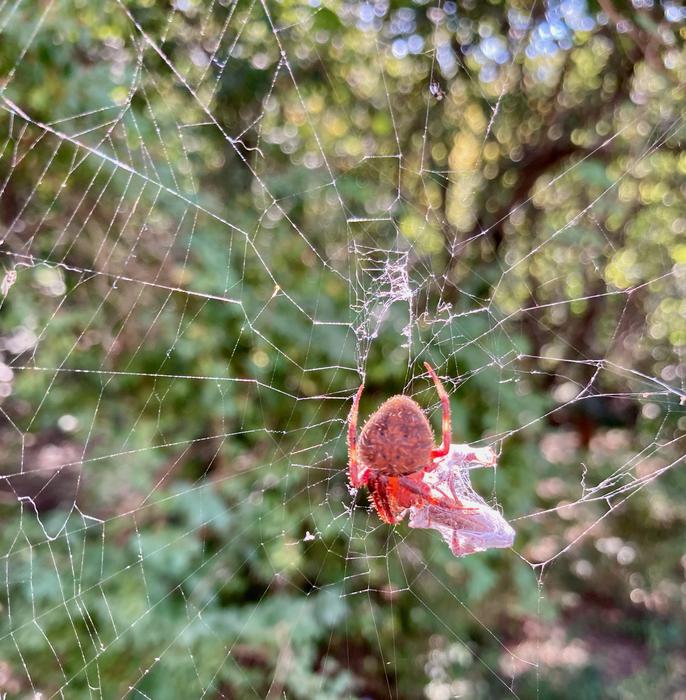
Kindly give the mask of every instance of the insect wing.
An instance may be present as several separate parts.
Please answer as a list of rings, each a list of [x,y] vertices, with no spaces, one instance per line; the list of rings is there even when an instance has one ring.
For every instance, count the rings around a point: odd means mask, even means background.
[[[409,526],[414,528],[433,529],[439,532],[456,557],[493,548],[504,548],[512,546],[515,533],[513,529],[498,511],[490,506],[473,490],[469,477],[470,460],[455,459],[456,453],[452,452],[436,469],[424,474],[423,481],[430,488],[435,500],[441,504],[426,502],[409,508],[410,515]],[[482,465],[491,462],[490,456],[483,454]]]

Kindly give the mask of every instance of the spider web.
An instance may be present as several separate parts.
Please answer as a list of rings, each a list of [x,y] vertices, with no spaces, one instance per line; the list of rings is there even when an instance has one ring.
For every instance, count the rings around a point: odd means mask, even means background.
[[[506,141],[514,73],[526,64],[542,84],[557,77],[545,61],[564,60],[576,37],[614,19],[573,3],[550,3],[523,13],[510,9],[505,42],[484,19],[469,57],[455,50],[451,36],[468,30],[455,3],[416,5],[180,1],[163,10],[123,2],[32,5],[0,2],[0,31],[8,40],[0,97],[0,212],[3,268],[0,349],[3,620],[0,630],[0,691],[16,697],[404,697],[407,669],[428,697],[528,697],[544,688],[559,666],[582,668],[593,652],[592,642],[568,636],[554,610],[580,611],[577,591],[596,576],[630,580],[631,602],[664,611],[678,591],[652,592],[639,571],[656,542],[631,540],[625,518],[672,521],[679,506],[660,487],[683,465],[684,381],[678,318],[685,276],[664,238],[646,245],[644,267],[617,233],[642,211],[613,214],[639,187],[646,212],[657,202],[671,212],[669,163],[683,136],[683,105],[656,111],[662,84],[653,74],[636,77],[634,108],[617,129],[590,112],[586,125],[597,135],[581,156],[544,171],[511,210],[489,199],[490,223],[479,220],[478,195],[497,174],[494,149]],[[473,479],[480,493],[518,532],[514,548],[456,560],[435,532],[387,526],[347,487],[345,429],[351,397],[364,380],[363,416],[392,392],[412,395],[437,418],[438,400],[421,364],[433,364],[452,398],[455,440],[497,450],[501,466]],[[405,114],[406,85],[421,91],[420,114]],[[665,5],[663,34],[684,18],[676,6]],[[452,151],[441,153],[440,113],[454,136]],[[457,109],[471,89],[490,110]],[[599,174],[596,160],[617,148],[623,155]],[[663,226],[675,235],[685,229],[676,212]],[[406,84],[409,63],[423,71]],[[684,59],[674,48],[667,69]]]

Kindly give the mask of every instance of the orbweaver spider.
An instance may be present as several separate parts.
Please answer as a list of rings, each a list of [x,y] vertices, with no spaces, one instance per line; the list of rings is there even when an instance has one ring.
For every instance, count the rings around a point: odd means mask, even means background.
[[[379,517],[386,523],[393,524],[400,521],[409,507],[429,504],[449,509],[464,508],[456,494],[450,493],[441,494],[440,487],[431,487],[422,481],[424,474],[437,468],[439,459],[450,453],[451,410],[448,396],[432,366],[424,364],[434,382],[442,405],[442,441],[439,447],[433,446],[433,433],[429,422],[419,405],[410,397],[403,395],[392,396],[368,419],[357,442],[357,423],[359,403],[364,386],[359,387],[348,418],[348,447],[350,483],[356,489],[366,484]],[[490,460],[493,454],[490,450],[486,459]],[[475,462],[480,460],[475,452]]]
[[[357,426],[359,404],[364,385],[358,388],[348,419],[348,447],[350,484],[356,489],[366,484],[381,521],[391,524],[397,523],[410,511],[409,527],[437,529],[457,557],[493,547],[510,547],[514,539],[514,531],[498,511],[492,508],[472,490],[467,470],[476,467],[495,467],[497,454],[490,448],[475,448],[466,444],[450,444],[451,418],[449,398],[432,366],[424,364],[434,382],[442,405],[442,441],[440,447],[434,447],[431,426],[419,405],[409,396],[396,395],[385,401],[363,426],[358,445]]]

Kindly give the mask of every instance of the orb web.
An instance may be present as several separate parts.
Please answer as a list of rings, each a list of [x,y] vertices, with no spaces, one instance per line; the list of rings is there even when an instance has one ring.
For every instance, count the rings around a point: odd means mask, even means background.
[[[683,132],[683,10],[665,3],[654,31],[611,12],[592,13],[583,3],[550,2],[496,19],[453,4],[236,2],[137,4],[0,3],[0,208],[2,275],[0,306],[0,504],[3,520],[0,643],[0,691],[16,697],[404,697],[408,687],[428,697],[530,697],[554,686],[556,673],[574,677],[613,648],[601,632],[566,625],[610,603],[587,593],[604,580],[623,592],[622,609],[663,616],[678,608],[679,586],[648,564],[655,558],[674,568],[684,448],[683,295],[684,281],[682,188],[675,181]],[[516,529],[515,547],[456,559],[435,530],[386,526],[347,484],[345,434],[350,399],[364,379],[363,417],[394,392],[412,395],[437,423],[441,411],[421,364],[435,366],[453,402],[453,441],[496,450],[500,466],[473,477],[475,494]],[[631,684],[634,672],[653,673],[640,647],[636,667],[607,673]],[[615,31],[648,50],[619,59]],[[667,694],[678,672],[658,674]],[[594,108],[577,107],[587,88]],[[569,115],[584,117],[568,134]]]

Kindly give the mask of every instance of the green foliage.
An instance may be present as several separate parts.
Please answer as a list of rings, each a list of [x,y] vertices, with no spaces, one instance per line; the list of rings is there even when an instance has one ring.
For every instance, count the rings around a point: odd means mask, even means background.
[[[408,3],[213,3],[14,3],[0,11],[0,258],[18,276],[0,302],[0,589],[0,695],[61,697],[412,698],[470,697],[611,698],[675,697],[683,682],[683,551],[684,501],[682,372],[686,211],[683,202],[684,27],[667,4],[639,11],[624,3],[569,3],[578,15],[562,13],[561,3]],[[503,448],[497,472],[473,475],[477,490],[500,507],[518,530],[515,551],[492,551],[457,560],[434,532],[385,527],[360,492],[354,504],[347,487],[345,425],[350,398],[364,370],[363,416],[394,392],[412,393],[428,409],[438,405],[419,369],[425,359],[438,368],[452,399],[454,441],[494,443]],[[446,93],[440,100],[429,93],[431,79]]]

